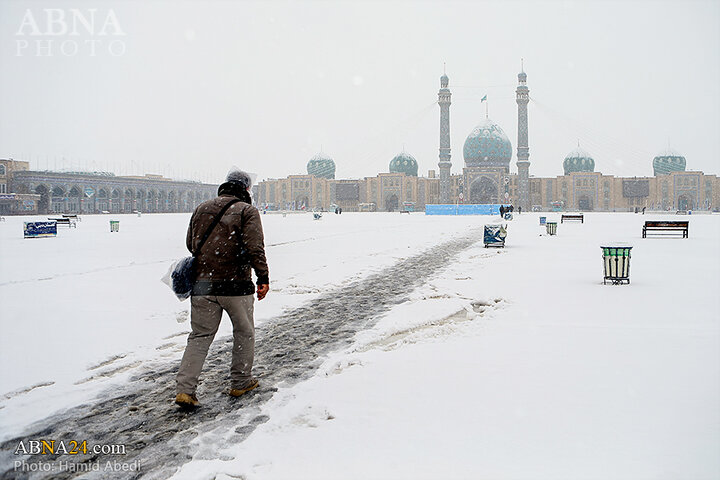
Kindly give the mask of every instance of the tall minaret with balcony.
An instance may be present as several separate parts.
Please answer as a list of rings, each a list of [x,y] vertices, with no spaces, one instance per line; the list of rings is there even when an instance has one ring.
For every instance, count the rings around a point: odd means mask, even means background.
[[[518,187],[519,205],[524,210],[529,212],[531,208],[530,201],[529,168],[528,122],[527,107],[529,100],[529,90],[526,84],[527,76],[523,68],[518,76],[519,83],[516,90],[516,101],[518,105],[518,139],[517,156],[518,178],[519,182]]]
[[[438,103],[440,107],[440,131],[439,162],[440,194],[439,200],[441,204],[448,204],[452,203],[450,196],[451,190],[450,186],[451,164],[450,132],[449,121],[449,110],[451,103],[451,93],[448,87],[449,77],[444,73],[440,79],[441,87],[438,94]]]

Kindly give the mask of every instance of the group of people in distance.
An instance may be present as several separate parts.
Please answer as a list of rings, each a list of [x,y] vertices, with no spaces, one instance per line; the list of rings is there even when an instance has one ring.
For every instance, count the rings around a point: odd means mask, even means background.
[[[514,206],[512,205],[507,206],[501,205],[500,208],[500,215],[503,219],[506,213],[512,213],[514,210]],[[521,207],[519,207],[518,213],[521,213]]]

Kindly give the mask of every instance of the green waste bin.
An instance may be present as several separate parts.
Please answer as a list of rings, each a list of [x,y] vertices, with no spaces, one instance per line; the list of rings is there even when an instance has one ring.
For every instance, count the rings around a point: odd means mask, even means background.
[[[630,260],[631,256],[630,252],[633,247],[628,245],[620,245],[616,244],[613,246],[601,246],[603,253],[604,279],[603,283],[606,284],[609,279],[613,285],[626,283],[630,283],[629,275],[630,271]]]
[[[557,229],[557,222],[547,222],[546,225],[546,232],[550,235],[556,235]]]
[[[118,221],[112,221],[111,219],[110,224],[110,232],[119,232],[119,228],[120,222]]]

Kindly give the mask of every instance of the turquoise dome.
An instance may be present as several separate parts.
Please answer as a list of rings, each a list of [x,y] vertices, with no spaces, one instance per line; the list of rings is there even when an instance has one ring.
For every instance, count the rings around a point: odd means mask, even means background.
[[[499,126],[487,118],[486,120],[474,128],[465,141],[463,150],[463,154],[466,167],[508,167],[512,156],[512,146],[507,136]]]
[[[686,167],[686,160],[684,156],[672,150],[669,149],[653,158],[653,164],[654,176],[668,174],[672,172],[685,171]]]
[[[321,178],[334,179],[335,177],[335,163],[331,157],[321,152],[310,159],[307,164],[307,171],[309,175]]]
[[[417,177],[418,171],[418,164],[415,158],[408,153],[402,152],[392,159],[389,165],[389,173],[404,173],[408,176],[413,176]]]
[[[564,174],[567,175],[573,172],[594,172],[595,162],[588,152],[585,151],[580,148],[577,148],[569,153],[565,158],[563,164]]]

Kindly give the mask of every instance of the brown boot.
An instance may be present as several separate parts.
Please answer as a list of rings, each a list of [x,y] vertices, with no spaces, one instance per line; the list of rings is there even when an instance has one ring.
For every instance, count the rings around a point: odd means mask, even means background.
[[[198,400],[195,394],[178,393],[175,400],[175,403],[184,408],[194,408],[200,405]]]
[[[258,387],[259,383],[256,378],[252,378],[249,384],[245,387],[237,389],[238,388],[232,388],[229,393],[232,397],[238,397]]]

